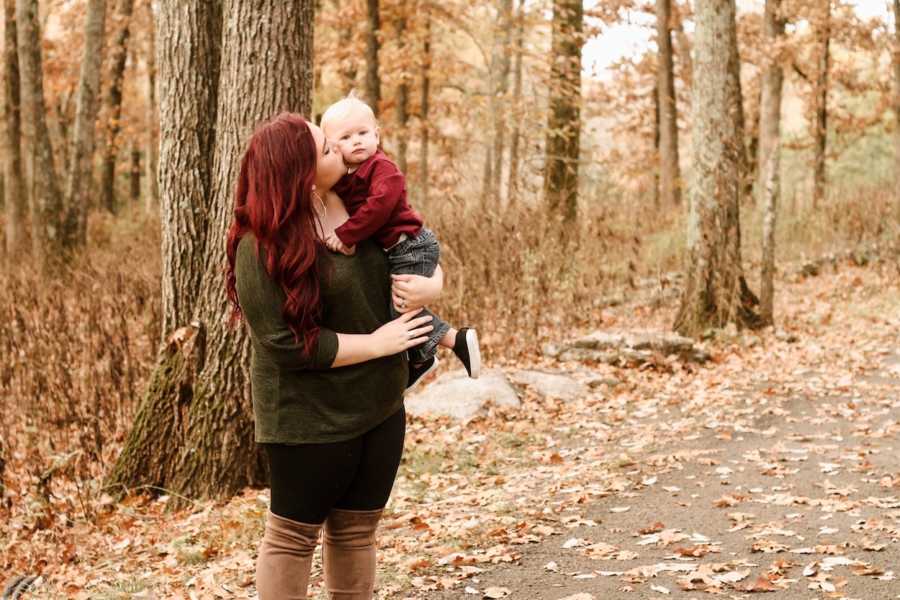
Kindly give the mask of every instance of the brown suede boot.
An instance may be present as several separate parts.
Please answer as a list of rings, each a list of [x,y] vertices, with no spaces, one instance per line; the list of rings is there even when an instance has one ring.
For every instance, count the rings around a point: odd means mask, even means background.
[[[323,547],[323,563],[326,585],[332,600],[370,600],[373,596],[376,566],[375,532],[383,509],[368,511],[356,511],[333,509],[327,517],[325,524]]]
[[[265,532],[259,550],[256,571],[256,586],[260,600],[306,600],[312,560],[322,524],[307,524],[279,516],[268,511]]]

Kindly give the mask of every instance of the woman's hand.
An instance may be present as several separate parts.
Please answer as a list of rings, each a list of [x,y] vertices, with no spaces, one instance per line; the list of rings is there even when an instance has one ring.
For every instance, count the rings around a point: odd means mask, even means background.
[[[397,311],[401,313],[406,313],[410,311],[415,311],[433,302],[440,296],[443,286],[443,272],[439,264],[432,277],[404,274],[392,275],[392,300]]]
[[[427,341],[427,334],[434,328],[431,324],[432,317],[428,315],[416,317],[420,310],[407,312],[399,317],[387,323],[371,334],[374,348],[377,356],[388,356],[396,354]]]

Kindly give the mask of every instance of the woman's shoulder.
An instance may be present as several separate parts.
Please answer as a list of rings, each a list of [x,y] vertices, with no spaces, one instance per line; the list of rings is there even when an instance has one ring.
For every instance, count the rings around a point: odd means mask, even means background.
[[[265,250],[260,247],[253,233],[247,232],[240,239],[237,246],[235,260],[235,269],[236,273],[242,271],[246,272],[248,269],[257,270],[262,267],[262,262],[260,254]]]

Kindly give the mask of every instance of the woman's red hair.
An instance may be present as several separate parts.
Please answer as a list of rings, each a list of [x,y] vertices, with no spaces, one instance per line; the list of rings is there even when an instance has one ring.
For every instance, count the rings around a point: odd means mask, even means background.
[[[286,298],[283,310],[285,320],[308,356],[313,352],[318,337],[321,309],[318,259],[321,246],[318,241],[312,197],[317,165],[317,148],[307,121],[300,115],[284,112],[258,126],[250,138],[242,160],[236,188],[233,220],[227,237],[227,294],[233,308],[232,321],[241,319],[241,310],[236,291],[235,262],[238,245],[242,237],[250,231],[257,239],[257,255],[263,250],[268,274],[284,291]]]

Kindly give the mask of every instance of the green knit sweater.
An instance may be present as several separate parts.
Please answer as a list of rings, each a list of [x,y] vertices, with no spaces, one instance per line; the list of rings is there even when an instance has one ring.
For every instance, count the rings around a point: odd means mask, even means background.
[[[379,424],[401,407],[408,375],[405,355],[398,354],[344,367],[330,368],[338,349],[337,333],[369,334],[389,320],[390,284],[388,264],[384,252],[372,241],[360,242],[353,257],[329,253],[323,258],[324,274],[320,279],[323,314],[318,342],[312,355],[307,357],[284,320],[282,312],[285,296],[279,285],[269,277],[263,261],[257,256],[255,236],[248,233],[239,242],[235,265],[236,287],[241,309],[251,337],[251,389],[255,421],[256,442],[290,444],[335,442],[357,437]]]

